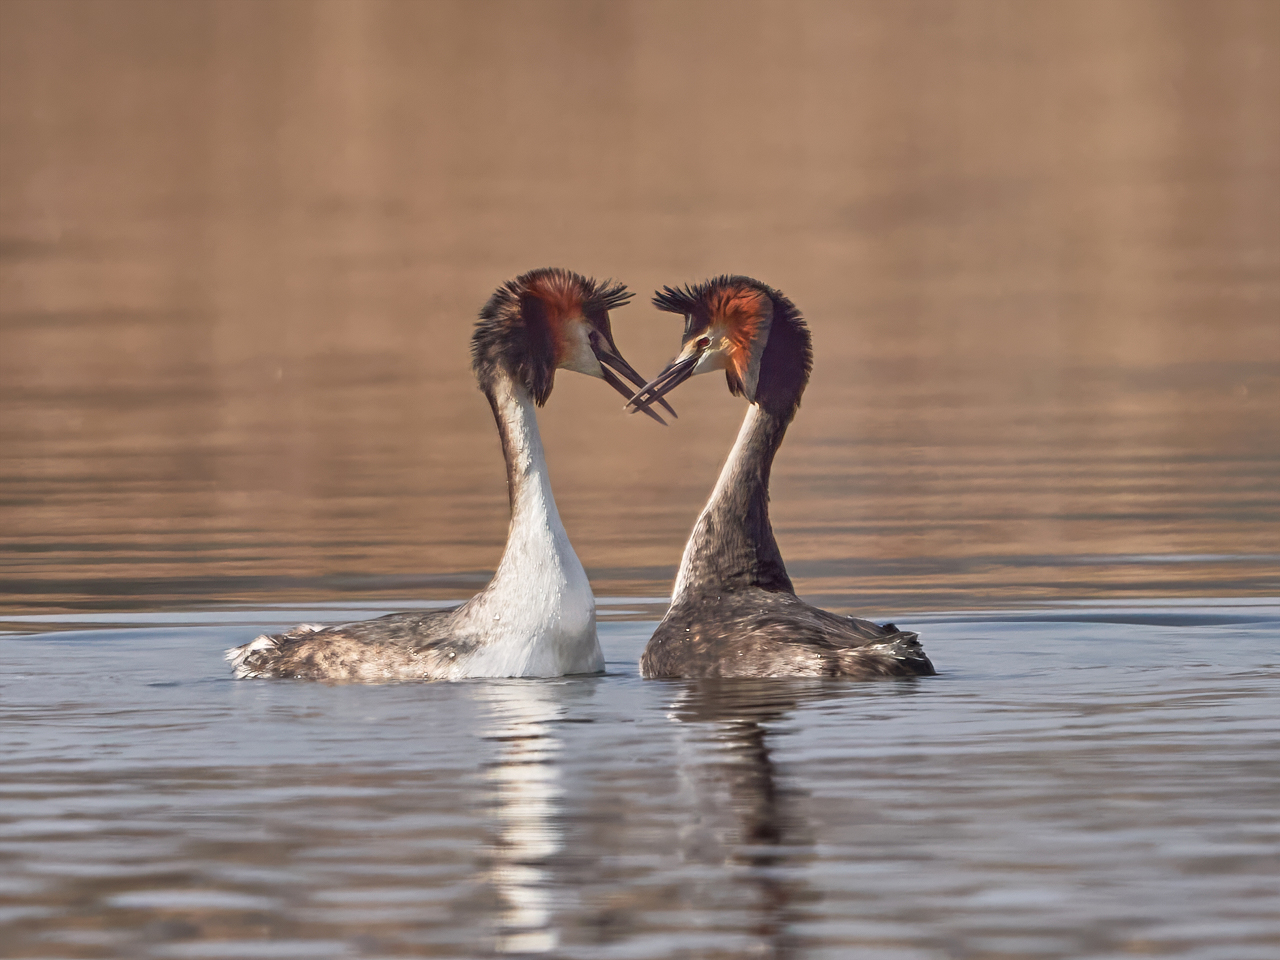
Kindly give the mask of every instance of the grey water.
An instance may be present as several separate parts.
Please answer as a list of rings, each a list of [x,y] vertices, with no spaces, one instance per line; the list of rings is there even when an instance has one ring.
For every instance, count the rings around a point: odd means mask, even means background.
[[[652,601],[618,599],[601,603],[606,675],[555,680],[351,685],[230,680],[222,649],[299,619],[337,620],[386,612],[383,606],[148,615],[86,630],[79,613],[0,640],[0,956],[182,958],[549,956],[571,958],[1106,958],[1138,955],[1226,960],[1271,960],[1280,941],[1280,600],[1088,604],[904,618],[924,639],[941,675],[912,682],[642,682],[635,662],[653,626]]]

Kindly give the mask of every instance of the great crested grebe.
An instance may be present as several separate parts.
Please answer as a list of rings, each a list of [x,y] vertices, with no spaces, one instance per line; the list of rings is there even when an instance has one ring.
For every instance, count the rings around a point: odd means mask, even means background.
[[[627,403],[632,410],[643,410],[693,375],[724,369],[731,394],[745,396],[750,404],[738,437],[687,543],[674,587],[671,606],[644,650],[640,667],[645,678],[815,676],[865,678],[929,675],[936,673],[914,633],[820,610],[796,597],[773,534],[768,515],[768,486],[772,462],[807,384],[812,362],[810,333],[795,306],[778,291],[745,276],[723,276],[695,286],[665,287],[652,300],[657,309],[685,316],[681,354]]]
[[[601,672],[604,664],[596,633],[594,598],[586,574],[567,537],[554,502],[535,413],[551,394],[557,367],[600,378],[627,397],[633,392],[612,371],[641,387],[645,381],[621,356],[611,334],[609,312],[632,297],[621,284],[601,283],[561,269],[542,269],[523,274],[499,287],[481,311],[472,340],[472,367],[496,419],[506,465],[511,516],[505,551],[491,583],[464,605],[448,610],[403,613],[330,627],[301,625],[279,635],[261,637],[226,652],[237,679],[266,677],[340,680],[453,679],[472,677],[543,677]]]

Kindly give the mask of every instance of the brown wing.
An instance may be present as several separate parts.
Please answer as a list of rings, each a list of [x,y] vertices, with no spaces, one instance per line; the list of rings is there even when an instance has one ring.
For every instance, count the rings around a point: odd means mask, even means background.
[[[856,618],[843,617],[806,604],[792,594],[749,590],[688,602],[670,611],[647,647],[641,663],[645,677],[757,677],[816,676],[864,678],[934,674],[934,670],[914,633]]]
[[[283,678],[349,680],[421,679],[442,676],[453,657],[464,651],[448,649],[452,646],[474,646],[467,641],[450,641],[453,609],[399,614],[329,627],[303,624],[279,635],[260,636],[251,643],[227,652],[238,678]]]

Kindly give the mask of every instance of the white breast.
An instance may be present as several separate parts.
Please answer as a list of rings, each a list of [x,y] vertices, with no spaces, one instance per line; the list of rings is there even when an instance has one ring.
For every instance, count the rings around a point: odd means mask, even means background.
[[[522,389],[499,397],[500,411],[511,431],[516,489],[506,550],[491,583],[458,613],[456,636],[480,642],[475,652],[459,658],[453,677],[540,677],[601,672],[604,664],[596,633],[594,598],[584,570],[565,532],[553,497],[532,402]]]

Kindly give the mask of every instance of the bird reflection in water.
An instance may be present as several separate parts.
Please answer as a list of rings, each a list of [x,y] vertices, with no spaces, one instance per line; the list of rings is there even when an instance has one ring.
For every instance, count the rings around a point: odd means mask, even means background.
[[[553,913],[550,861],[563,850],[564,838],[560,815],[564,790],[558,763],[563,745],[554,728],[566,710],[558,685],[516,681],[484,685],[479,696],[491,709],[484,738],[500,744],[497,757],[484,772],[494,791],[494,817],[499,827],[488,878],[503,904],[497,919],[496,952],[510,954],[541,954],[557,949],[559,933],[552,925]]]
[[[694,808],[704,812],[680,837],[684,857],[694,861],[723,864],[751,896],[752,921],[745,931],[754,939],[751,955],[781,959],[797,956],[801,944],[796,928],[804,907],[821,898],[804,877],[804,869],[814,856],[812,830],[798,807],[806,794],[777,769],[773,754],[777,732],[770,727],[784,718],[801,703],[847,694],[848,686],[819,680],[743,679],[698,681],[683,688],[670,707],[668,717],[683,723],[709,725],[697,740],[719,747],[720,757],[707,764],[703,750],[694,751],[698,759],[681,771],[683,780],[697,793]]]

